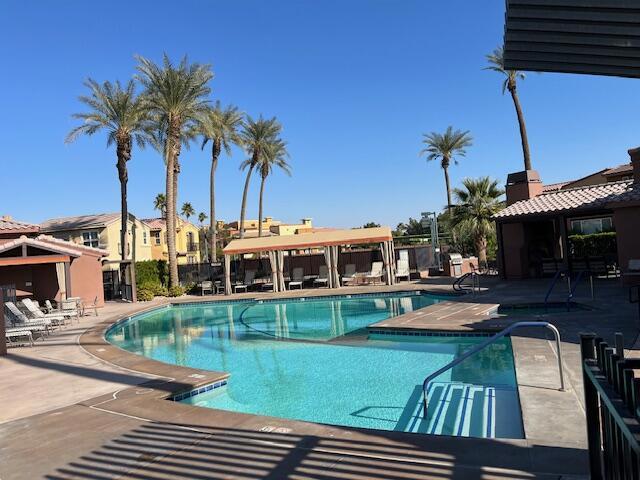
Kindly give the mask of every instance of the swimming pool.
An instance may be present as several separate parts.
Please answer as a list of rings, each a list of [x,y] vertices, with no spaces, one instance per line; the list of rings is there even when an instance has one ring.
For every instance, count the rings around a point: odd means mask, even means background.
[[[428,374],[445,365],[484,338],[468,336],[367,335],[365,327],[379,321],[436,303],[443,299],[425,294],[399,293],[382,295],[364,295],[255,302],[193,304],[167,307],[134,317],[115,326],[106,333],[108,341],[126,350],[168,363],[196,368],[230,372],[228,384],[179,400],[189,404],[232,411],[346,426],[423,433],[485,437],[522,438],[523,433],[510,338],[505,338],[439,377],[430,385],[429,418],[422,418],[422,382]]]

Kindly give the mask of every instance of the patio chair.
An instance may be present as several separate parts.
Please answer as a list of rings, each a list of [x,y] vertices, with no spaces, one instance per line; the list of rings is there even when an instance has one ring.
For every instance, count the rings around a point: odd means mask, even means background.
[[[254,270],[247,270],[246,269],[245,274],[244,282],[239,284],[234,285],[234,292],[238,294],[238,289],[244,289],[245,292],[247,292],[249,286],[253,285],[255,277],[256,271]]]
[[[383,262],[373,262],[371,270],[364,278],[369,282],[376,283],[376,280],[382,281],[383,271]]]
[[[292,274],[292,278],[289,283],[289,288],[290,290],[295,286],[299,287],[299,289],[303,289],[304,273],[304,269],[300,267],[296,267],[295,269],[294,267]]]
[[[314,279],[314,286],[317,285],[328,286],[329,277],[329,273],[328,268],[326,265],[321,265],[319,268],[319,273],[318,278]]]
[[[95,310],[94,311],[95,316],[98,316],[98,296],[95,296],[92,304],[88,305],[86,305],[82,304],[81,315],[84,316],[86,312],[86,310],[91,309]]]
[[[201,295],[205,295],[208,292],[213,295],[213,282],[211,281],[202,281],[201,284]]]
[[[342,277],[342,284],[345,285],[354,282],[356,278],[356,265],[354,264],[347,264],[345,267],[345,272],[343,276]]]
[[[65,325],[66,321],[66,317],[62,314],[50,313],[43,313],[38,304],[27,298],[20,301],[20,303],[23,305],[27,312],[27,316],[29,316],[33,319],[47,319],[51,321],[53,325]]]
[[[79,324],[80,318],[80,314],[81,312],[79,308],[78,301],[72,298],[73,299],[65,299],[60,302],[60,307],[58,311],[62,314],[70,318],[75,317]]]
[[[5,323],[13,330],[28,330],[32,332],[32,334],[36,332],[41,336],[48,335],[51,321],[47,319],[30,319],[21,311],[18,308],[13,302],[5,302],[5,316],[6,318]]]
[[[12,346],[15,345],[25,344],[19,340],[21,338],[27,340],[30,346],[33,347],[34,342],[33,337],[31,330],[25,328],[19,327],[14,327],[10,326],[9,322],[5,321],[5,340],[7,344]]]
[[[395,276],[396,279],[401,278],[405,278],[406,276],[407,281],[410,281],[410,273],[409,264],[408,260],[401,259],[397,261],[397,270]]]

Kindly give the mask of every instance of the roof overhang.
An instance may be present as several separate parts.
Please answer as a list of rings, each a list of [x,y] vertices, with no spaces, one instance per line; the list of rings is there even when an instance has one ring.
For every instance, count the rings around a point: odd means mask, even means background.
[[[344,230],[338,230],[290,235],[285,235],[233,240],[223,249],[224,255],[261,252],[266,251],[295,250],[338,245],[368,244],[388,241],[392,240],[392,233],[390,227],[375,227]]]
[[[640,2],[633,0],[507,0],[504,43],[504,63],[506,69],[603,75],[640,78]]]

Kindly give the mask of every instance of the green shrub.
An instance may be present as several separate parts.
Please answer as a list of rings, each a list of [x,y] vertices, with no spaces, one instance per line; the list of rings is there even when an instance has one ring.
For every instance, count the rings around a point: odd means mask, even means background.
[[[168,296],[168,289],[164,285],[154,284],[150,284],[148,288],[150,288],[155,296]]]
[[[599,233],[584,235],[569,235],[570,250],[573,257],[578,258],[593,256],[615,255],[617,251],[616,232],[603,232]]]
[[[147,261],[135,262],[136,279],[137,285],[151,285],[166,286],[168,282],[168,273],[167,262],[163,260],[151,260]]]
[[[175,297],[182,296],[185,292],[184,288],[181,286],[177,285],[169,288],[168,293],[169,297]]]
[[[152,290],[151,289],[142,287],[143,288],[138,288],[136,292],[138,302],[139,301],[149,301],[153,300],[154,296],[154,294]]]

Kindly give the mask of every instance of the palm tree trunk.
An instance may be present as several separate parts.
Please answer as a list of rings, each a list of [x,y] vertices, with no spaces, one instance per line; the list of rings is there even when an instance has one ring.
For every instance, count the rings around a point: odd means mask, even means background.
[[[217,253],[216,249],[217,241],[217,231],[215,207],[215,174],[217,167],[218,159],[221,149],[221,143],[219,139],[215,139],[212,145],[212,161],[210,175],[210,239],[209,237],[210,243],[210,262],[217,262]]]
[[[263,207],[263,196],[266,178],[267,177],[263,175],[261,179],[261,183],[259,197],[259,209],[258,230],[259,228],[258,236],[261,237],[262,235],[262,229]]]
[[[121,206],[121,227],[120,231],[121,259],[123,262],[128,258],[128,204],[127,185],[128,181],[127,162],[130,158],[131,154],[131,138],[125,136],[117,141],[117,166],[120,184]],[[126,272],[126,265],[124,262],[120,264],[120,279],[121,283],[125,282]]]
[[[240,224],[240,230],[239,234],[240,238],[244,238],[245,229],[244,228],[245,219],[246,205],[248,190],[250,183],[250,179],[255,163],[252,163],[249,168],[245,182],[242,201],[241,207]]]
[[[532,168],[531,164],[529,146],[524,117],[523,113],[516,90],[515,86],[509,89],[513,100],[517,115],[518,120],[521,139],[523,153],[524,163],[525,170],[531,170]]]
[[[176,240],[176,206],[177,184],[176,173],[180,144],[179,131],[180,133],[180,124],[175,120],[169,122],[169,129],[167,139],[169,143],[167,151],[166,199],[166,213],[167,241],[169,268],[169,281],[170,287],[179,286],[179,281],[177,263]]]
[[[487,241],[486,236],[480,235],[475,239],[476,246],[476,250],[478,257],[478,263],[479,263],[478,267],[486,267],[487,263]]]
[[[451,196],[450,181],[448,172],[448,168],[449,167],[445,166],[443,168],[445,180],[447,199],[447,207],[449,214],[450,218],[451,217],[452,211],[452,203]]]

